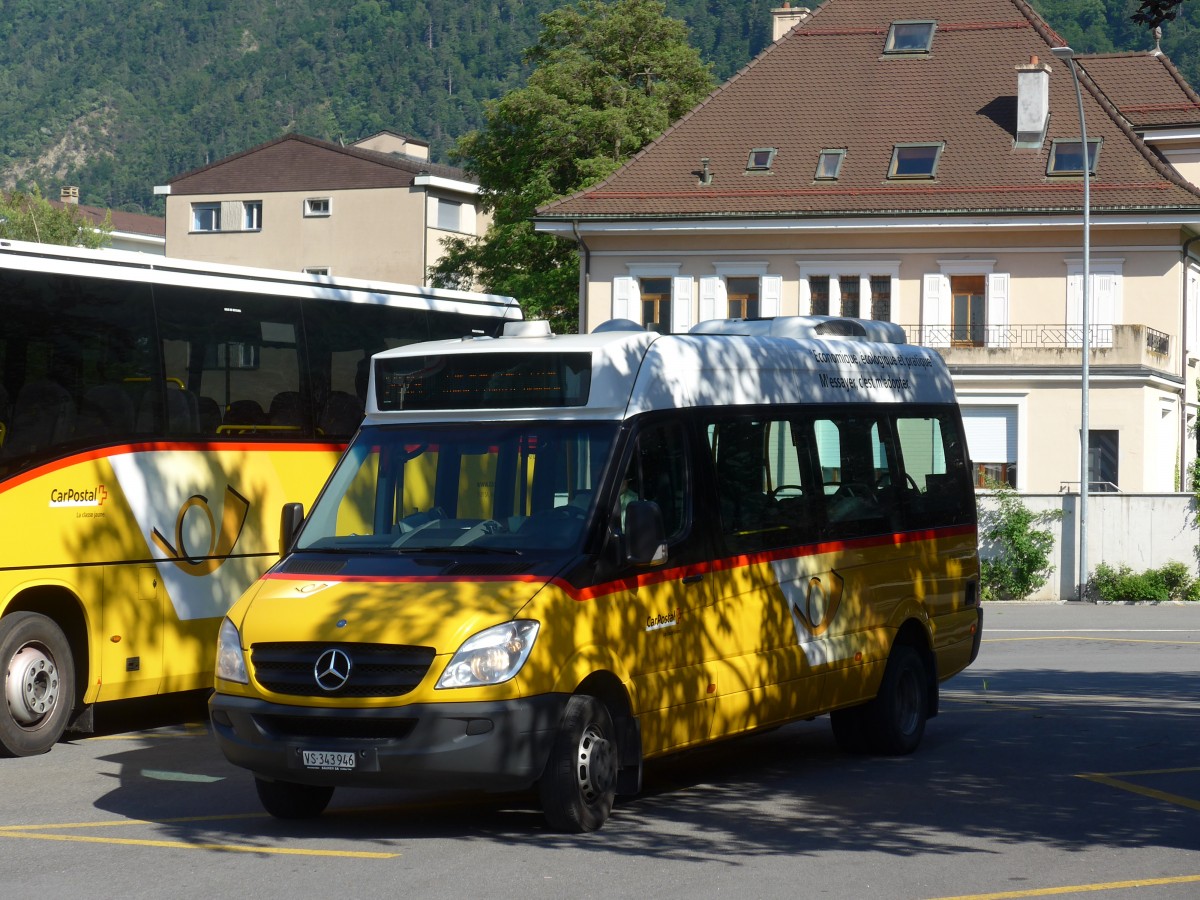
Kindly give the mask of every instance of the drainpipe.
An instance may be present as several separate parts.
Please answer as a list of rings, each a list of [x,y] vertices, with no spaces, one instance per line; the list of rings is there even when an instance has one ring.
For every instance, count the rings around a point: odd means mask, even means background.
[[[1181,298],[1181,323],[1180,347],[1182,382],[1182,391],[1180,411],[1180,463],[1179,488],[1180,492],[1186,492],[1186,471],[1183,463],[1186,457],[1187,437],[1186,399],[1188,391],[1188,365],[1187,342],[1188,316],[1188,271],[1189,251],[1192,244],[1200,240],[1200,235],[1194,235],[1183,243],[1181,250]]]
[[[578,229],[578,220],[572,220],[572,229],[580,251],[580,270],[578,296],[579,332],[584,333],[586,301],[588,290],[590,286],[590,250]]]

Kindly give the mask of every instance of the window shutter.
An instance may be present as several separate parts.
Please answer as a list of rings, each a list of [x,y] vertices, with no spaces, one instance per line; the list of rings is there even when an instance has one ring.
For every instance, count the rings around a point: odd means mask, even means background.
[[[987,317],[988,333],[987,342],[988,346],[1007,347],[1009,343],[1008,339],[1009,311],[1009,273],[995,273],[988,276]]]
[[[1067,281],[1066,330],[1066,345],[1075,348],[1082,347],[1082,273],[1069,274]]]
[[[1113,338],[1113,325],[1115,325],[1116,277],[1113,273],[1092,273],[1092,293],[1089,299],[1091,342],[1091,347],[1111,347]]]
[[[672,281],[672,299],[671,303],[672,317],[671,330],[675,333],[687,333],[694,323],[693,316],[692,290],[693,284],[691,277],[674,277]]]
[[[766,275],[761,277],[760,284],[760,317],[775,317],[780,315],[780,310],[782,287],[782,277],[775,275]]]
[[[727,309],[727,303],[725,303],[724,287],[722,279],[716,276],[699,278],[699,320],[702,321],[726,317]],[[718,294],[720,294],[721,308],[718,308]]]
[[[613,290],[612,319],[628,319],[640,323],[640,297],[635,279],[628,276],[620,276],[613,279]]]
[[[923,299],[922,303],[923,319],[923,345],[931,347],[947,347],[950,343],[950,299],[947,281],[941,273],[930,273],[923,276]]]
[[[808,277],[803,275],[799,280],[798,303],[798,314],[802,316],[812,315],[811,296],[811,290]]]

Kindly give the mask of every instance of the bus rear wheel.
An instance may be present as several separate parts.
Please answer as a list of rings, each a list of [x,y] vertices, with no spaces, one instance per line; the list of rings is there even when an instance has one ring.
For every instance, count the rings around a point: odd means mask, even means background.
[[[905,643],[894,646],[889,658],[877,697],[862,708],[863,724],[870,751],[882,755],[904,755],[912,753],[922,740],[928,715],[928,685],[926,669],[917,650]]]
[[[22,611],[0,618],[0,670],[4,675],[4,702],[0,706],[0,755],[14,757],[35,755],[47,752],[63,736],[74,701],[74,664],[69,642],[61,629],[52,619],[37,613]]]
[[[273,817],[281,819],[299,819],[314,818],[322,814],[333,797],[334,790],[333,786],[312,785],[281,781],[268,780],[255,776],[256,790],[263,808]]]
[[[554,830],[570,833],[592,832],[601,827],[609,816],[615,799],[619,761],[614,728],[610,713],[602,701],[589,695],[577,694],[569,700],[539,787],[540,799],[547,822]]]

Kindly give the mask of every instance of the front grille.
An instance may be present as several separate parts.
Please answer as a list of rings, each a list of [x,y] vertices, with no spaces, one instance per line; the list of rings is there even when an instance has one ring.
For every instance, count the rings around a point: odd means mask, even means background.
[[[416,719],[395,719],[378,717],[313,716],[309,717],[270,715],[256,715],[255,719],[260,728],[272,737],[279,740],[300,739],[344,739],[360,741],[392,741],[407,738],[415,728]]]
[[[256,680],[265,688],[273,693],[296,696],[365,698],[370,697],[397,697],[412,691],[425,676],[435,656],[434,648],[384,644],[342,643],[277,642],[253,644],[251,658]],[[343,685],[334,690],[326,690],[318,684],[316,674],[317,661],[329,650],[339,650],[350,659],[349,676]]]

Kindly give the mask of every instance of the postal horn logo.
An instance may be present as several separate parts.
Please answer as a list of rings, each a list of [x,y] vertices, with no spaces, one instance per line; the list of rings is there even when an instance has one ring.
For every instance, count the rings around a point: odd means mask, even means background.
[[[793,610],[812,636],[818,637],[826,632],[836,615],[841,602],[844,579],[836,572],[830,571],[825,582],[819,577],[811,576],[808,583],[803,608],[797,603],[793,604]]]
[[[207,498],[197,494],[188,498],[179,510],[176,523],[174,545],[157,529],[153,529],[151,537],[156,546],[179,568],[188,575],[201,576],[211,574],[229,557],[241,534],[250,505],[248,500],[241,495],[231,486],[226,486],[219,531]],[[184,537],[185,522],[192,510],[199,510],[207,519],[209,538],[208,547],[202,552],[192,552],[197,548],[187,548]]]

